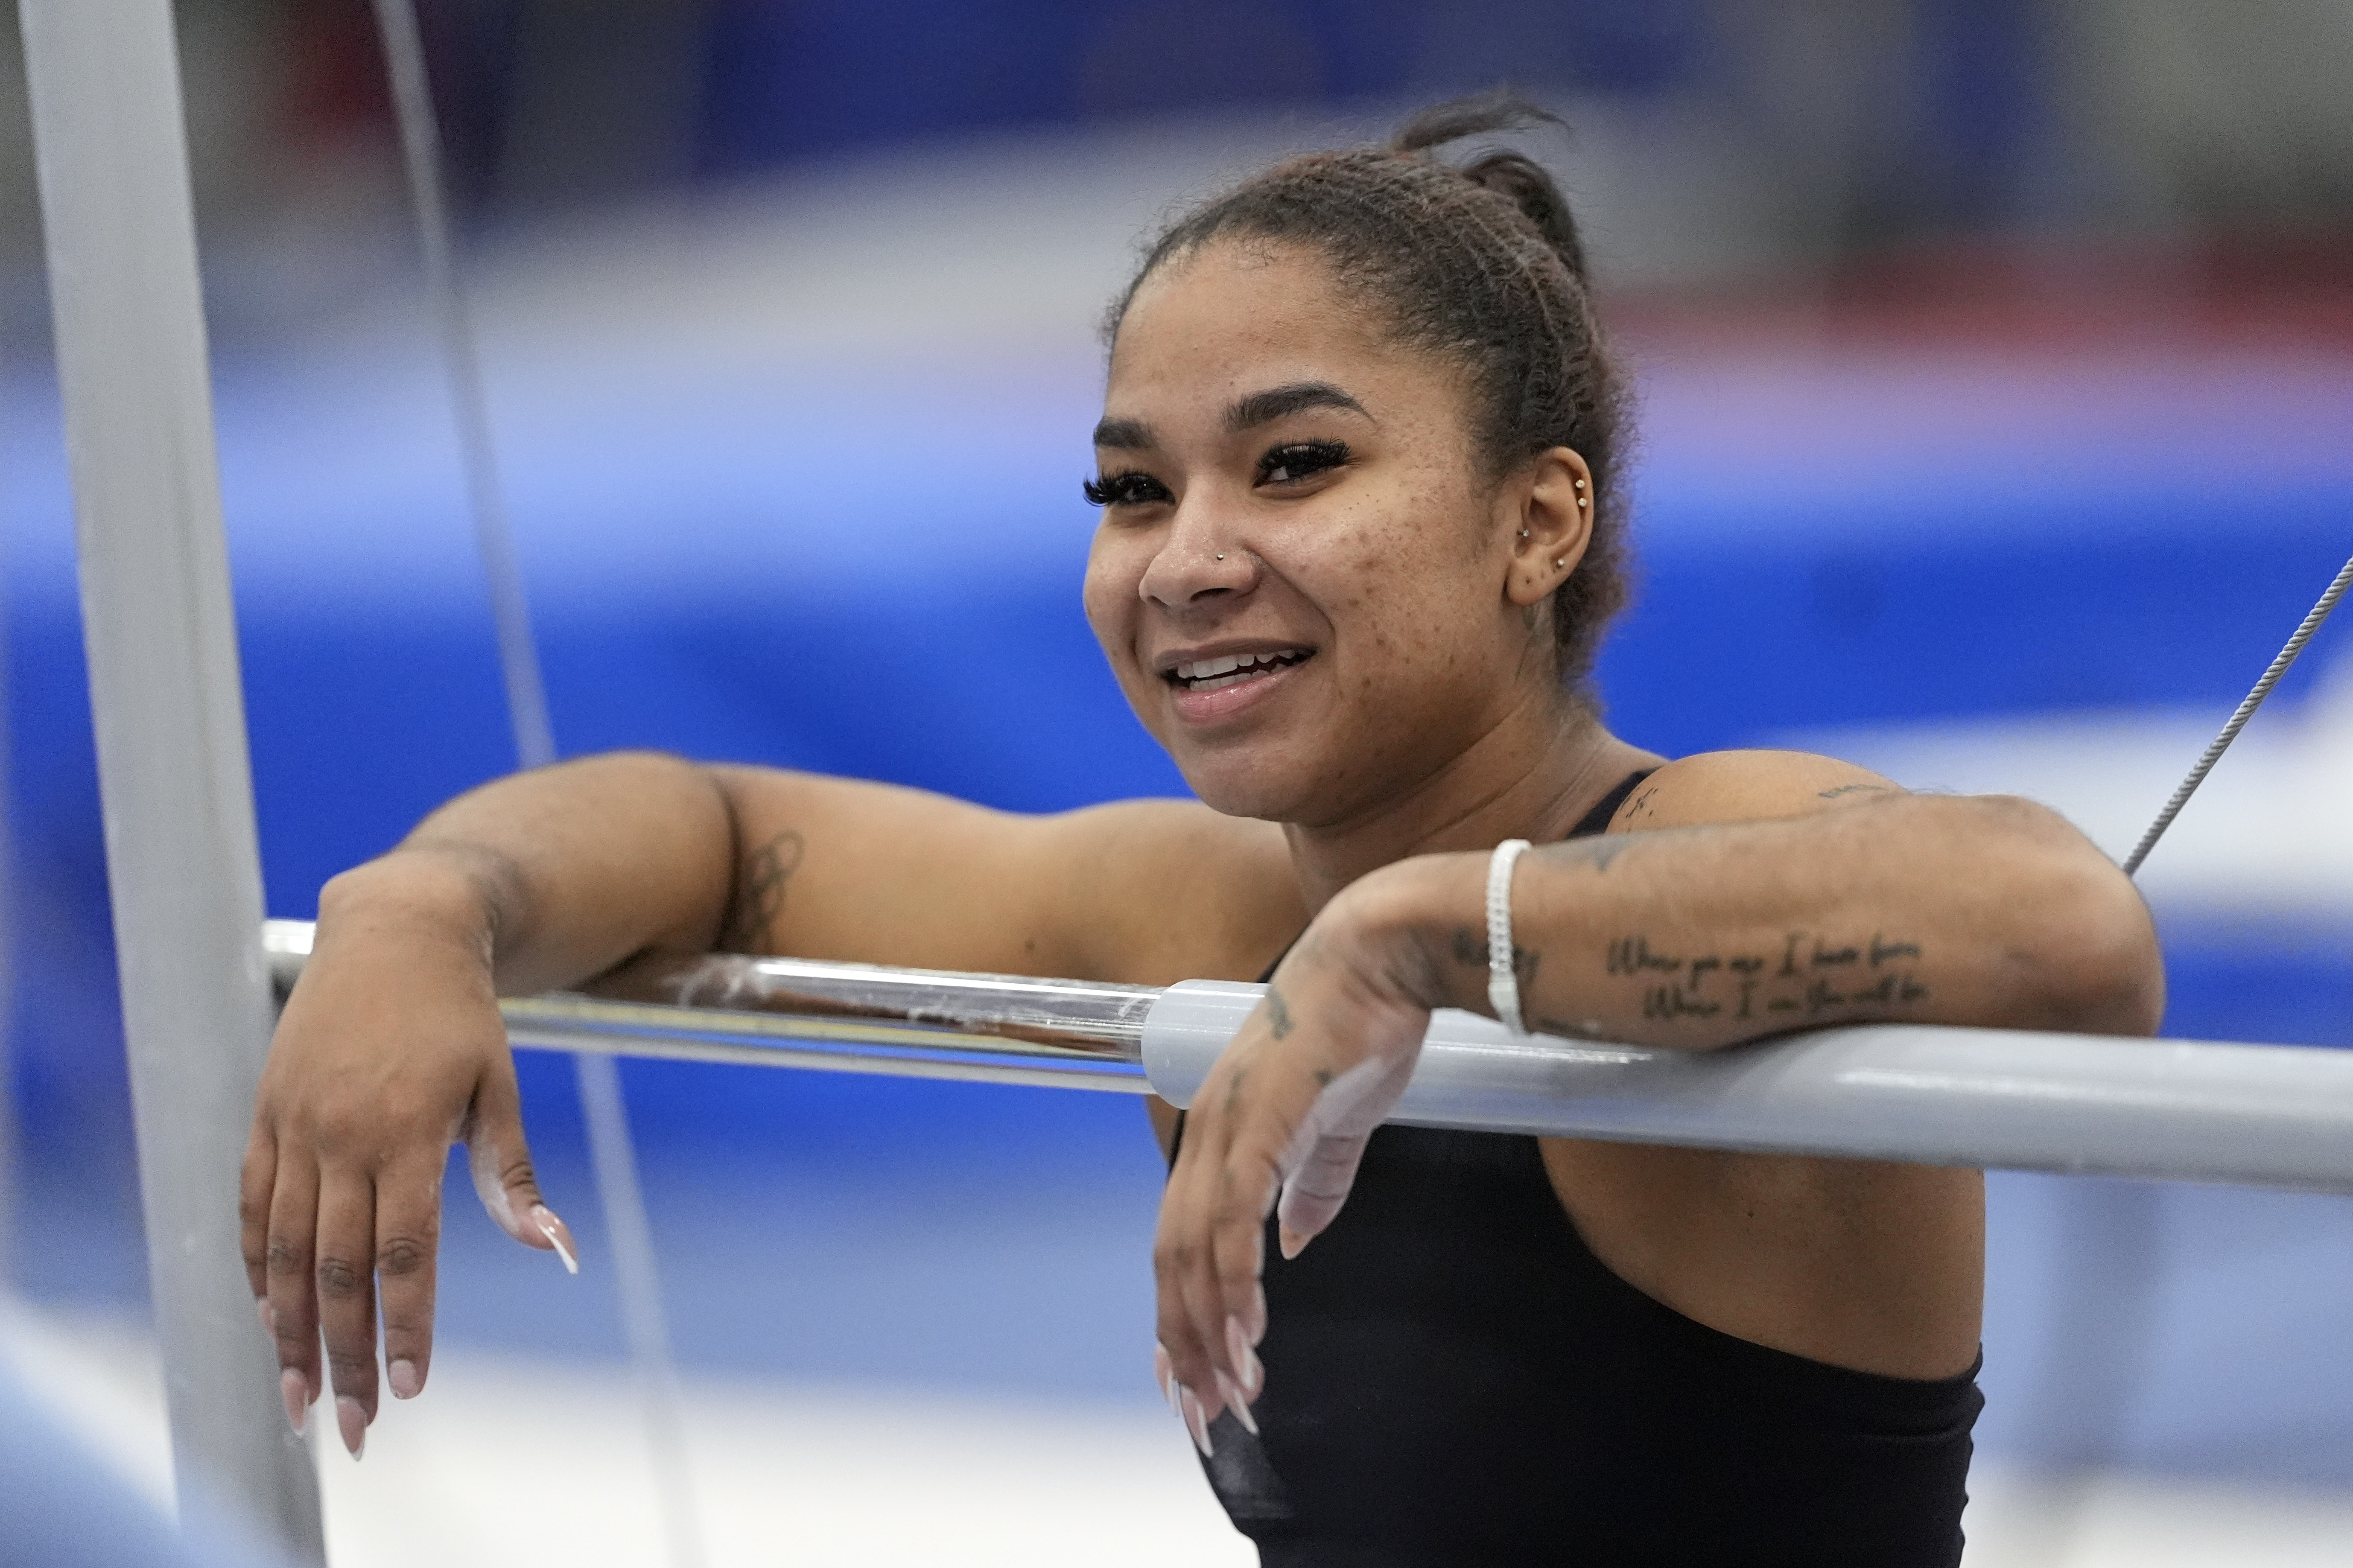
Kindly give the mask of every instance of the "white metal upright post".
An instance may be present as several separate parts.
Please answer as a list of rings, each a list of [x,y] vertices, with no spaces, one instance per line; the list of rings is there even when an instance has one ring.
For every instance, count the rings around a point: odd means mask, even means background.
[[[324,1562],[315,1472],[283,1416],[272,1355],[255,1312],[237,1250],[237,1180],[273,1012],[259,935],[262,899],[236,636],[224,542],[180,84],[170,0],[20,0],[79,543],[84,625],[153,1300],[180,1495],[238,1511],[297,1561]]]

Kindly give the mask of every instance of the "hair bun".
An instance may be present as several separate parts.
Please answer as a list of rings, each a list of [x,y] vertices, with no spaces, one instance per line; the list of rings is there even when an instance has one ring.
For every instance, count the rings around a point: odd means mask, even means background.
[[[1465,179],[1506,197],[1530,220],[1580,282],[1587,279],[1587,256],[1568,202],[1547,170],[1523,153],[1498,148],[1457,169]],[[1470,137],[1547,124],[1566,128],[1563,120],[1507,89],[1496,89],[1438,104],[1417,113],[1403,125],[1389,142],[1393,153],[1420,156]]]

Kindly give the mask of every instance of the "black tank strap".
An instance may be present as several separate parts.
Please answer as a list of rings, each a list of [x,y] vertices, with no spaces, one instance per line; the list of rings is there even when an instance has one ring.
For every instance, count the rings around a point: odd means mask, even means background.
[[[1564,837],[1568,838],[1595,836],[1605,832],[1617,812],[1635,789],[1657,770],[1651,768],[1634,771],[1609,791]]]

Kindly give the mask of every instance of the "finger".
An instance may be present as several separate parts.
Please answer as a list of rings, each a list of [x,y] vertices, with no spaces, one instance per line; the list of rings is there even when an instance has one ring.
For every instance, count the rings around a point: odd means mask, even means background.
[[[1298,1169],[1284,1182],[1276,1212],[1287,1258],[1295,1258],[1312,1238],[1322,1233],[1337,1215],[1350,1190],[1368,1139],[1363,1136],[1328,1136],[1315,1140]]]
[[[322,1391],[313,1265],[319,1182],[314,1163],[290,1149],[282,1152],[276,1167],[267,1229],[265,1260],[269,1289],[267,1320],[272,1334],[289,1422],[298,1433],[304,1428],[307,1411]]]
[[[437,1279],[437,1260],[443,1161],[437,1155],[390,1167],[377,1181],[374,1262],[383,1325],[385,1380],[396,1398],[411,1399],[422,1391],[430,1364]]]
[[[365,1174],[329,1172],[322,1180],[315,1265],[320,1321],[334,1394],[337,1424],[346,1448],[357,1458],[364,1446],[365,1426],[375,1418],[377,1398],[374,1261],[375,1251],[375,1183]]]
[[[479,1198],[494,1221],[512,1238],[538,1249],[554,1252],[570,1273],[578,1274],[578,1249],[567,1226],[543,1204],[522,1125],[519,1089],[510,1058],[501,1061],[480,1083],[463,1132],[469,1148],[469,1169]]]
[[[1200,1157],[1187,1175],[1180,1206],[1172,1211],[1179,1254],[1173,1276],[1174,1292],[1184,1319],[1187,1349],[1198,1349],[1198,1361],[1172,1348],[1185,1383],[1198,1396],[1210,1420],[1230,1402],[1230,1391],[1244,1381],[1242,1366],[1230,1360],[1226,1323],[1229,1313],[1224,1275],[1235,1267],[1247,1274],[1246,1293],[1255,1295],[1255,1253],[1247,1234],[1271,1204],[1273,1172],[1264,1160],[1252,1160],[1228,1137],[1232,1120],[1219,1111],[1210,1113],[1202,1139],[1191,1146]],[[1221,1108],[1233,1100],[1221,1093],[1208,1102]]]
[[[257,1120],[242,1165],[239,1190],[240,1248],[252,1293],[260,1306],[263,1327],[269,1327],[268,1296],[269,1292],[268,1250],[269,1223],[277,1167],[275,1141]]]
[[[1197,1389],[1212,1387],[1210,1361],[1187,1299],[1187,1279],[1194,1272],[1199,1229],[1197,1215],[1200,1174],[1205,1163],[1205,1145],[1212,1141],[1208,1129],[1197,1143],[1188,1126],[1187,1142],[1165,1192],[1154,1254],[1159,1343],[1170,1360],[1175,1382]],[[1179,1394],[1179,1415],[1187,1415]]]
[[[1335,1218],[1352,1185],[1371,1132],[1384,1120],[1409,1081],[1415,1061],[1410,1057],[1396,1059],[1366,1058],[1321,1088],[1292,1130],[1279,1163],[1283,1186],[1276,1212],[1284,1258],[1294,1258]]]

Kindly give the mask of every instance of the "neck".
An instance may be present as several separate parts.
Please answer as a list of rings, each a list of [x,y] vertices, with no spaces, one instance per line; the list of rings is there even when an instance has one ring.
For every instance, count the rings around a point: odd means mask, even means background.
[[[1612,787],[1636,768],[1657,765],[1662,760],[1618,740],[1584,707],[1555,700],[1548,695],[1514,711],[1428,779],[1350,817],[1316,826],[1284,825],[1294,869],[1311,913],[1356,879],[1378,868],[1410,856],[1490,848],[1507,838],[1525,837],[1541,843],[1563,837]]]

